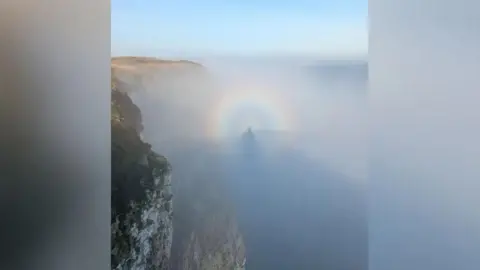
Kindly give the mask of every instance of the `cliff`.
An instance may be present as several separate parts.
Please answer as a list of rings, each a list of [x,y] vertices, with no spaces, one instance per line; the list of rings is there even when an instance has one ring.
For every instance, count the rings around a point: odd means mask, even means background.
[[[203,150],[188,148],[171,150],[168,160],[154,152],[151,145],[142,140],[143,123],[141,110],[133,102],[130,95],[133,91],[140,100],[149,98],[149,91],[134,91],[139,89],[146,90],[153,85],[157,95],[166,85],[158,82],[166,78],[170,80],[181,80],[182,76],[172,76],[171,68],[175,70],[175,75],[194,72],[203,76],[205,71],[197,72],[203,66],[189,61],[167,61],[150,58],[128,57],[112,58],[112,269],[158,269],[187,270],[244,269],[245,261],[245,248],[242,236],[238,228],[234,208],[224,184],[224,176],[217,170],[222,167],[214,157],[205,157]],[[188,158],[178,156],[179,151],[189,151]],[[193,87],[189,83],[181,87]],[[164,118],[155,119],[156,124]],[[165,145],[154,145],[163,149]],[[151,123],[153,119],[149,118],[147,123]],[[171,177],[171,166],[174,170]],[[150,113],[149,117],[157,115]],[[202,167],[197,165],[202,161]]]
[[[141,114],[139,108],[135,106],[129,96],[118,89],[118,85],[112,83],[112,102],[111,103],[112,161],[111,228],[111,269],[168,269],[168,263],[173,233],[172,223],[173,219],[170,173],[170,167],[166,159],[151,150],[151,145],[142,141],[140,137],[140,133],[143,127],[141,123]]]
[[[205,78],[206,69],[201,65],[194,62],[183,60],[176,61],[164,60],[147,57],[113,57],[111,63],[112,76],[118,79],[117,81],[130,86],[124,91],[136,91],[150,89],[162,89],[166,92],[175,88],[180,84],[191,82],[193,77],[200,78]]]

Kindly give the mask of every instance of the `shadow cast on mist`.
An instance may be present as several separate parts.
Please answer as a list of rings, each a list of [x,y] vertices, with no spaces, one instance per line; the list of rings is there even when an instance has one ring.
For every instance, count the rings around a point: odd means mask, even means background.
[[[302,152],[288,149],[281,152],[263,157],[257,155],[254,159],[242,157],[233,158],[230,167],[230,184],[237,203],[241,224],[245,234],[248,256],[247,266],[251,269],[367,269],[368,242],[365,192],[361,186],[355,186],[349,178],[305,157]]]
[[[178,168],[178,178],[189,178],[187,174],[210,178],[222,188],[216,187],[213,193],[222,193],[233,198],[234,209],[237,213],[240,228],[245,240],[247,252],[247,270],[262,269],[335,269],[356,270],[367,269],[368,242],[366,212],[366,199],[364,187],[356,184],[349,178],[326,167],[321,164],[306,157],[302,152],[286,148],[280,151],[270,152],[259,145],[255,149],[249,148],[245,154],[246,146],[241,144],[234,147],[237,151],[225,150],[230,148],[197,142],[165,150],[174,167]]]

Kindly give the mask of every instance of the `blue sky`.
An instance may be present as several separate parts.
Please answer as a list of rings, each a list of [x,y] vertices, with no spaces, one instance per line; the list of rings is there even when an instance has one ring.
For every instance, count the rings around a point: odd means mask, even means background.
[[[282,54],[328,56],[366,55],[368,47],[367,18],[368,10],[368,1],[364,0],[291,0],[286,1],[278,0],[233,0],[229,1],[213,0],[149,0],[113,0],[111,17],[112,55],[144,55],[153,56],[176,55],[225,55],[256,55],[267,54],[278,55]]]

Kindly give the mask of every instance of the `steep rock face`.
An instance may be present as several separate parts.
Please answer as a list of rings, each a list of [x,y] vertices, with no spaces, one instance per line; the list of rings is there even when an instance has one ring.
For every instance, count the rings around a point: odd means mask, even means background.
[[[112,184],[111,241],[111,269],[168,269],[168,264],[173,234],[172,218],[173,220],[170,167],[166,159],[151,150],[151,146],[141,140],[140,135],[142,128],[140,110],[133,103],[127,94],[119,90],[117,84],[112,83],[111,125],[112,133]]]

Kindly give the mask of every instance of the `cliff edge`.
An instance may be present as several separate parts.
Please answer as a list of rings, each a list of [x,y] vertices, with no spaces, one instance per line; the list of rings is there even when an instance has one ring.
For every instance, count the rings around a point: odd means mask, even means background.
[[[112,143],[111,180],[111,269],[168,269],[168,264],[173,234],[173,220],[170,166],[166,159],[151,150],[151,145],[142,141],[139,134],[142,130],[141,115],[139,108],[135,105],[127,94],[119,89],[117,84],[113,81],[112,85],[111,116],[111,139]]]
[[[183,75],[192,73],[204,77],[205,71],[197,72],[205,67],[189,61],[170,61],[139,57],[120,57],[112,59],[112,114],[111,118],[112,136],[112,269],[230,270],[245,270],[245,246],[238,226],[230,197],[223,182],[227,181],[219,171],[221,167],[217,156],[213,157],[204,156],[206,151],[187,147],[172,150],[167,161],[164,157],[155,153],[150,145],[142,140],[143,123],[140,108],[135,105],[129,95],[134,92],[139,99],[148,99],[149,91],[141,91],[153,86],[157,94],[168,87],[164,80],[182,81]],[[178,152],[189,151],[188,157],[178,157]],[[201,87],[197,85],[187,84],[180,86],[179,87]],[[171,167],[175,168],[175,172],[171,175]]]

